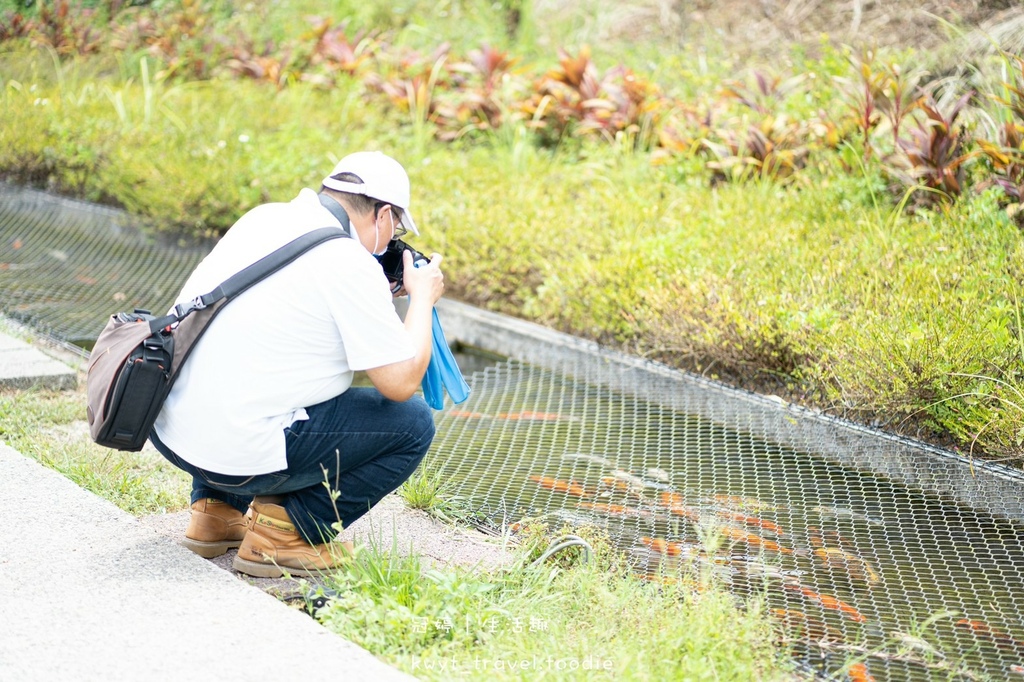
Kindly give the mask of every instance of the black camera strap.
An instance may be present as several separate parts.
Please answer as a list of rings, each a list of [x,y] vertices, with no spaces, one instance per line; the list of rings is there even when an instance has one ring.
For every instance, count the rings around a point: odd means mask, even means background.
[[[348,236],[351,236],[351,227],[349,218],[347,213],[337,200],[323,193],[319,193],[318,196],[321,204],[325,208],[338,220],[342,228]]]

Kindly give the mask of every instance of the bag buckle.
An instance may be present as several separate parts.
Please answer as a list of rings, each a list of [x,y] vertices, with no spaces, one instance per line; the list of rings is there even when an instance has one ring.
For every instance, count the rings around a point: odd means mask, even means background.
[[[200,310],[207,307],[203,301],[201,296],[198,296],[187,303],[176,305],[174,309],[176,316],[180,318],[185,316],[196,310]]]

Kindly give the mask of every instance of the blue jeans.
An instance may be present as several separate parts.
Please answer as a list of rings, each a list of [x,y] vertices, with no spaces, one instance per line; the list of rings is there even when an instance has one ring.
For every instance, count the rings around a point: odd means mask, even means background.
[[[357,387],[323,403],[306,408],[309,420],[297,421],[285,429],[287,468],[277,472],[248,476],[235,476],[215,473],[193,466],[172,451],[152,431],[150,439],[159,452],[174,465],[193,476],[192,503],[205,498],[219,499],[244,512],[255,495],[279,495],[283,497],[282,505],[299,531],[310,544],[320,544],[333,539],[338,533],[333,524],[346,528],[411,476],[428,450],[434,435],[433,414],[420,395],[402,403],[391,401],[372,388]]]

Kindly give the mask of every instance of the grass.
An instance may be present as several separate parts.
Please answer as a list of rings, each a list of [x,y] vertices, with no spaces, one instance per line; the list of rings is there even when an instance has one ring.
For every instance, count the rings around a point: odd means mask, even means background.
[[[89,439],[85,419],[85,385],[81,389],[61,392],[40,390],[0,391],[0,440],[21,453],[61,473],[83,488],[110,501],[128,513],[139,515],[174,512],[187,508],[192,479],[154,452],[134,453],[111,450],[96,445]]]
[[[439,471],[434,470],[429,462],[425,462],[395,491],[409,508],[421,510],[443,523],[491,527],[492,522],[470,509],[466,504],[466,500],[452,491],[448,480],[444,479]]]
[[[244,81],[227,90],[205,83],[172,84],[143,79],[104,76],[105,66],[80,62],[62,63],[46,51],[36,54],[40,59],[3,61],[4,82],[0,108],[7,123],[0,136],[0,164],[7,179],[41,185],[91,200],[116,204],[138,214],[152,217],[158,229],[177,229],[205,236],[219,230],[247,207],[264,201],[288,199],[296,175],[309,185],[320,178],[320,167],[333,164],[332,149],[367,145],[365,115],[352,91],[336,90],[329,94],[298,88],[279,94]],[[139,154],[157,140],[167,148],[155,155]],[[323,150],[321,154],[303,154],[299,160],[288,149]],[[198,164],[205,171],[195,174]]]
[[[397,492],[410,508],[428,511],[439,508],[444,502],[444,481],[439,474],[429,472],[425,467],[421,465],[399,488]]]
[[[1014,398],[978,376],[987,375],[1019,389],[1021,367],[1017,272],[1021,271],[1019,231],[1002,216],[990,195],[968,199],[947,212],[904,216],[889,210],[878,211],[854,178],[829,180],[813,191],[787,191],[771,184],[728,185],[710,192],[698,183],[669,183],[642,159],[607,154],[584,163],[539,163],[521,175],[503,165],[474,164],[474,174],[448,182],[447,190],[462,217],[442,221],[450,287],[456,297],[697,372],[927,439],[954,433],[962,446],[990,419],[987,446],[1011,452],[1022,424],[1019,411],[997,409],[996,401]],[[993,396],[971,402],[951,397],[971,392]],[[511,183],[520,208],[513,211],[505,198]]]
[[[741,604],[713,584],[665,585],[644,582],[624,571],[616,554],[594,537],[595,559],[589,564],[536,563],[537,556],[551,539],[545,528],[528,535],[510,567],[485,574],[461,569],[425,570],[418,558],[371,546],[359,551],[351,568],[333,575],[328,586],[338,594],[315,615],[327,627],[410,674],[426,680],[477,679],[592,679],[639,680],[659,679],[773,680],[792,679],[785,656],[773,647],[774,634],[758,601]]]
[[[345,149],[384,148],[405,162],[413,180],[416,219],[425,228],[416,248],[444,253],[448,295],[666,363],[844,416],[1016,465],[1024,427],[1024,416],[1015,406],[1024,371],[1020,284],[1024,263],[1019,233],[991,192],[963,198],[950,208],[906,214],[894,204],[879,166],[868,164],[851,173],[838,171],[839,156],[787,187],[766,181],[708,186],[708,171],[691,160],[653,166],[649,155],[627,147],[576,143],[549,151],[528,143],[520,123],[473,142],[446,145],[430,140],[419,117],[375,110],[354,81],[328,92],[300,85],[278,90],[243,80],[175,84],[144,76],[143,61],[68,60],[39,52],[0,55],[0,111],[11,124],[0,129],[0,174],[95,200],[110,201],[151,217],[157,226],[207,234],[221,230],[252,204],[289,199],[301,186],[314,186]]]

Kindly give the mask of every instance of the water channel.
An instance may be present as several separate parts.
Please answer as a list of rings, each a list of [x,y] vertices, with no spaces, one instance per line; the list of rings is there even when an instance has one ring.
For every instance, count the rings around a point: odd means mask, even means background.
[[[860,658],[876,680],[1012,679],[1024,659],[1024,624],[1020,608],[1024,585],[1024,533],[1013,523],[910,490],[888,479],[832,465],[811,453],[799,452],[674,411],[511,360],[472,374],[473,393],[466,403],[438,414],[438,435],[429,464],[438,468],[456,491],[498,524],[529,518],[548,519],[553,527],[590,525],[605,529],[642,572],[659,581],[711,575],[729,585],[738,596],[762,595],[800,656],[824,672],[833,673]]]

